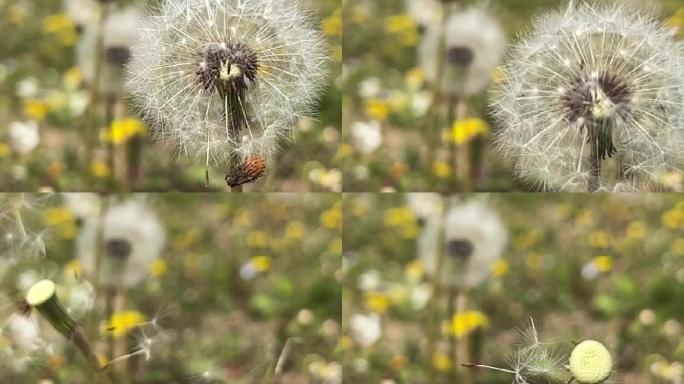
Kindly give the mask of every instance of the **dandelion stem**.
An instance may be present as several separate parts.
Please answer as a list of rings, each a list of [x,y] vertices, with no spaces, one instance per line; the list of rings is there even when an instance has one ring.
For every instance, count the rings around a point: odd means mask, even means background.
[[[599,143],[595,133],[593,131],[590,135],[591,141],[590,166],[590,178],[588,182],[588,192],[595,192],[599,189],[600,185],[601,161],[599,151],[598,149]]]
[[[427,174],[432,178],[433,172],[433,168],[440,140],[440,108],[443,96],[442,89],[442,83],[444,76],[444,70],[446,54],[446,26],[451,7],[447,6],[442,14],[439,24],[439,29],[435,80],[432,86],[432,103],[430,109],[430,121],[428,127],[428,143],[426,160]]]
[[[90,173],[90,167],[93,161],[94,157],[95,148],[98,138],[97,108],[99,99],[100,77],[101,77],[104,51],[104,25],[110,9],[109,4],[104,4],[99,13],[98,24],[96,36],[96,43],[94,53],[95,56],[92,81],[90,85],[90,100],[87,112],[87,118],[85,156],[85,164],[88,186],[91,188],[94,182],[93,177]]]
[[[461,179],[463,192],[471,192],[473,188],[470,175],[471,164],[470,163],[470,141],[467,141],[457,149],[457,167],[459,178]],[[456,120],[463,120],[467,117],[468,109],[467,99],[462,95],[458,100],[456,107]]]
[[[432,293],[428,306],[428,320],[426,324],[428,328],[427,333],[427,353],[426,360],[428,376],[431,382],[435,382],[436,374],[434,367],[433,360],[436,353],[438,324],[439,316],[439,300],[441,296],[442,286],[442,276],[446,250],[444,248],[445,241],[444,225],[443,220],[441,220],[438,239],[436,266],[431,282],[432,288]],[[448,202],[445,201],[444,211],[448,211]]]

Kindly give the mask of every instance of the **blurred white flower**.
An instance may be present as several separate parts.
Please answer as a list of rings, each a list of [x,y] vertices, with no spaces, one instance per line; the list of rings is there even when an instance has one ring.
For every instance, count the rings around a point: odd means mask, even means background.
[[[376,77],[368,77],[360,82],[358,86],[358,95],[365,99],[368,99],[376,97],[380,94],[382,90],[382,86],[380,80]]]
[[[82,319],[94,306],[96,296],[94,287],[87,280],[78,279],[65,287],[68,289],[68,298],[65,302],[68,311],[71,316],[76,319]]]
[[[356,314],[350,317],[350,327],[351,335],[355,342],[362,347],[366,348],[374,344],[378,340],[380,339],[382,333],[380,316],[376,314],[370,314],[366,315],[360,314]]]
[[[31,152],[40,144],[39,124],[35,121],[31,120],[30,121],[24,122],[15,121],[10,123],[8,127],[10,145],[15,151],[21,154],[27,154]]]
[[[72,116],[77,117],[82,116],[86,109],[90,101],[89,96],[87,91],[78,91],[69,93],[69,106],[68,108]]]
[[[105,21],[103,33],[103,44],[104,56],[99,83],[99,92],[110,95],[121,95],[128,91],[123,80],[124,65],[130,60],[131,48],[139,39],[138,28],[142,25],[144,18],[144,11],[137,7],[128,7],[110,14]],[[85,24],[86,28],[76,48],[77,62],[81,72],[86,82],[91,83],[94,77],[95,63],[95,52],[97,37],[97,23]]]
[[[165,231],[156,214],[142,202],[138,200],[131,200],[113,206],[108,209],[102,224],[103,242],[103,256],[101,261],[100,282],[106,286],[132,287],[142,282],[148,274],[151,266],[160,255],[166,240]],[[95,217],[86,221],[77,241],[78,257],[86,273],[93,275],[95,266],[95,254],[99,220]]]
[[[30,98],[34,97],[38,94],[39,88],[38,80],[34,77],[28,77],[18,81],[16,87],[16,91],[17,95],[21,98]]]
[[[493,113],[500,126],[495,132],[495,142],[500,152],[512,162],[517,176],[538,188],[567,191],[619,191],[655,188],[660,174],[682,168],[684,160],[684,44],[676,39],[651,13],[610,1],[570,3],[566,10],[550,13],[537,19],[530,34],[516,45],[502,73],[503,81],[495,88]]]
[[[378,289],[381,283],[381,279],[379,271],[375,270],[368,270],[359,275],[358,280],[358,287],[363,291],[373,291]]]
[[[472,287],[479,285],[489,277],[493,265],[501,256],[507,242],[508,234],[498,214],[483,201],[479,200],[473,200],[463,203],[454,203],[447,213],[442,224],[439,219],[428,220],[419,240],[419,256],[423,262],[428,273],[432,274],[436,272],[437,262],[439,231],[445,230],[445,239],[444,250],[445,254],[444,263],[440,272],[442,283],[447,286]]]
[[[141,42],[134,47],[132,60],[128,66],[128,83],[146,121],[155,125],[157,138],[176,147],[179,154],[220,165],[236,159],[242,160],[254,156],[268,158],[282,139],[291,139],[299,118],[311,113],[323,88],[327,73],[328,50],[324,38],[312,13],[304,11],[300,0],[234,0],[216,1],[194,0],[169,0],[161,3],[159,9],[141,28]]]
[[[506,37],[497,20],[484,9],[479,7],[471,7],[453,14],[449,17],[446,27],[446,49],[443,66],[444,70],[442,79],[437,79],[437,61],[439,48],[440,22],[428,24],[428,28],[419,48],[420,64],[427,80],[431,83],[439,81],[443,92],[454,95],[474,95],[484,90],[492,79],[492,72],[500,63],[506,49]]]
[[[327,362],[320,360],[318,360],[313,362],[308,365],[308,370],[311,375],[317,380],[314,381],[323,384],[341,384],[342,380],[342,367],[340,363],[336,362]]]
[[[382,140],[383,142],[381,125],[377,120],[372,120],[367,122],[359,121],[354,122],[351,127],[351,135],[355,147],[363,154],[369,154],[373,152],[382,145]]]

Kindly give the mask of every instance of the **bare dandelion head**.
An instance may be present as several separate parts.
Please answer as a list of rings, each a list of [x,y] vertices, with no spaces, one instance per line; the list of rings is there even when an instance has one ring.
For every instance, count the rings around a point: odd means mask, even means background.
[[[543,189],[575,191],[630,190],[652,187],[659,174],[679,168],[683,159],[681,154],[684,143],[684,48],[663,25],[637,9],[611,2],[599,4],[582,3],[576,6],[571,3],[566,10],[548,14],[536,20],[532,32],[515,46],[503,71],[504,79],[495,87],[493,113],[500,126],[495,133],[495,142],[502,154],[514,163],[515,171],[520,178]]]
[[[151,16],[141,30],[141,42],[133,48],[133,55],[128,67],[128,82],[146,120],[152,124],[157,138],[176,147],[180,155],[198,158],[206,162],[221,165],[235,159],[243,160],[255,155],[266,158],[275,150],[281,139],[290,137],[298,118],[311,112],[322,89],[326,73],[327,47],[312,15],[302,10],[299,0],[165,0],[155,15]]]

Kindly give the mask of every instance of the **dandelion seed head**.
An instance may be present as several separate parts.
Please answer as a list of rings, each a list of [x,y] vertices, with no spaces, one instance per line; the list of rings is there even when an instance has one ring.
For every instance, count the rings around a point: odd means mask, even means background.
[[[152,125],[154,136],[174,149],[180,156],[195,158],[221,166],[233,159],[245,159],[253,155],[269,158],[282,140],[291,138],[298,119],[311,113],[324,85],[326,76],[327,48],[322,34],[317,30],[315,17],[302,9],[300,0],[165,0],[140,30],[141,40],[133,49],[132,59],[128,66],[128,83],[144,119]]]
[[[497,20],[482,7],[471,7],[452,14],[447,21],[445,33],[446,45],[443,79],[437,79],[437,60],[439,56],[440,36],[441,24],[436,20],[427,25],[427,30],[419,49],[420,64],[428,81],[432,83],[436,81],[440,82],[443,92],[456,95],[471,95],[479,93],[486,88],[492,77],[492,72],[499,64],[504,54],[506,47],[506,40],[505,35]]]
[[[679,169],[684,159],[681,155],[684,141],[684,46],[650,15],[630,6],[609,2],[598,5],[584,2],[538,18],[531,32],[514,47],[503,70],[504,80],[494,88],[492,113],[499,126],[493,137],[498,150],[513,163],[516,175],[536,188],[571,191],[588,191],[594,177],[595,164],[613,159],[623,176],[619,177],[602,172],[595,189],[609,191],[651,188],[661,172]]]

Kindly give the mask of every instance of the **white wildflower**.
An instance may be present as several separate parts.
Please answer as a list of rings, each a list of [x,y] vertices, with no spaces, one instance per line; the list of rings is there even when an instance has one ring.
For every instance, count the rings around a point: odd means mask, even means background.
[[[370,314],[366,315],[360,314],[356,314],[350,317],[350,327],[351,335],[355,342],[362,347],[366,348],[371,346],[378,340],[380,339],[382,333],[380,316],[376,314]]]
[[[39,127],[36,121],[31,120],[26,122],[21,122],[17,121],[10,123],[8,127],[9,135],[9,143],[14,150],[20,154],[27,154],[31,152],[39,145],[40,141]]]
[[[381,125],[377,120],[372,120],[367,122],[358,121],[352,124],[351,129],[351,135],[355,147],[363,154],[371,154],[382,145],[382,140],[383,142]]]

